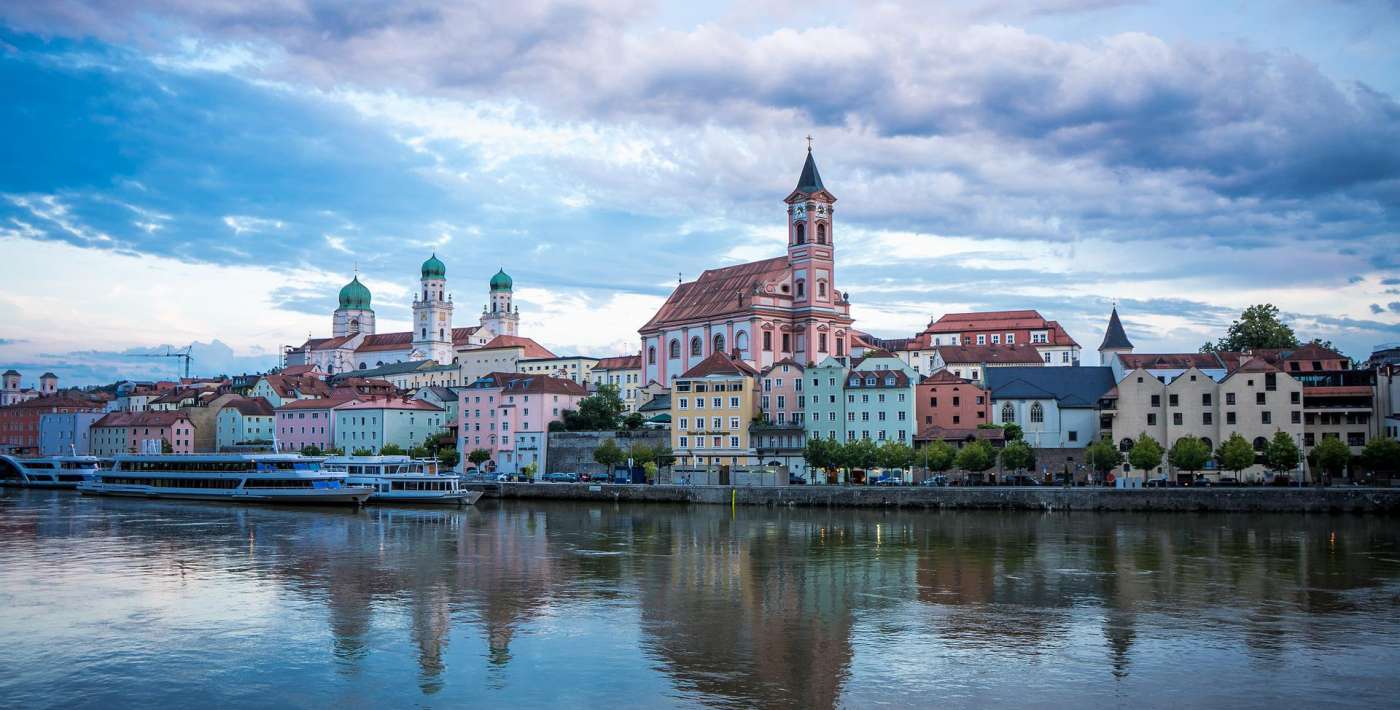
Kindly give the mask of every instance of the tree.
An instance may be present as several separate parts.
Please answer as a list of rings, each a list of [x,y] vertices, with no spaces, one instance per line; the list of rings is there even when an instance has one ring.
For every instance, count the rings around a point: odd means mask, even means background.
[[[879,448],[873,440],[866,438],[861,438],[845,443],[841,448],[843,463],[846,468],[856,468],[867,469],[875,467],[879,462]]]
[[[642,427],[645,422],[645,417],[639,413],[634,412],[627,415],[623,418],[623,427],[628,430],[636,430]]]
[[[1215,342],[1207,341],[1201,348],[1201,352],[1218,352],[1251,350],[1265,348],[1282,348],[1297,347],[1299,343],[1293,330],[1279,319],[1279,309],[1271,304],[1260,304],[1247,307],[1238,319],[1229,326],[1226,336]]]
[[[670,467],[674,465],[676,457],[669,445],[663,444],[654,449],[654,461],[660,467]]]
[[[521,468],[521,473],[528,479],[533,479],[538,471],[538,463],[532,462]]]
[[[449,468],[454,468],[459,464],[461,456],[455,447],[444,447],[439,450],[438,457],[441,466]]]
[[[380,454],[386,456],[400,456],[407,455],[408,452],[400,445],[393,443],[388,443],[380,448]]]
[[[955,460],[957,468],[970,472],[977,473],[983,472],[991,468],[996,462],[996,452],[990,444],[982,439],[968,444],[958,451]]]
[[[1279,474],[1290,471],[1297,467],[1301,457],[1301,451],[1291,435],[1281,430],[1275,433],[1265,450],[1265,459],[1269,468]]]
[[[957,450],[945,441],[938,440],[920,450],[920,460],[925,469],[931,472],[943,472],[949,470],[953,465],[957,455]]]
[[[475,448],[468,455],[468,461],[478,468],[483,464],[491,459],[491,454],[489,450],[481,448]]]
[[[1023,439],[1023,429],[1019,424],[1013,423],[1006,423],[999,426],[1003,429],[1004,435],[1004,441],[1009,442],[1018,441]]]
[[[878,451],[879,466],[883,468],[906,469],[913,465],[915,457],[913,449],[905,443],[896,441],[886,441],[883,445],[879,446]]]
[[[642,465],[647,483],[653,483],[656,481],[659,468],[655,461],[649,461]]]
[[[301,456],[314,457],[319,457],[325,455],[323,451],[318,447],[314,445],[306,445],[300,451]]]
[[[370,448],[360,448],[352,449],[351,456],[361,457],[362,456],[370,456],[374,455],[374,451]]]
[[[625,407],[619,395],[619,389],[615,384],[599,385],[595,393],[579,401],[578,410],[565,410],[561,416],[568,431],[612,431],[618,429],[620,419]]]
[[[609,438],[604,440],[602,444],[595,448],[593,453],[593,457],[596,462],[602,465],[610,472],[618,465],[625,462],[627,454],[619,447],[614,439]]]
[[[837,450],[840,445],[836,441],[813,436],[804,443],[803,456],[805,461],[809,467],[823,470],[827,470],[838,466],[837,455]]]
[[[1233,433],[1217,450],[1217,457],[1222,468],[1234,472],[1238,476],[1239,472],[1253,465],[1255,461],[1255,451],[1250,443],[1237,433]]]
[[[1361,456],[1363,462],[1368,469],[1374,472],[1381,472],[1394,473],[1400,470],[1400,443],[1393,439],[1385,438],[1374,438],[1366,444]]]
[[[1084,455],[1086,464],[1102,476],[1116,469],[1122,462],[1122,454],[1110,441],[1100,439],[1087,446]]]
[[[1144,431],[1135,442],[1128,454],[1128,461],[1135,468],[1143,470],[1145,473],[1159,466],[1162,460],[1164,451],[1161,445]]]
[[[645,444],[631,444],[627,451],[627,457],[632,459],[635,466],[644,466],[648,463],[654,462],[656,453],[653,448]]]
[[[1202,440],[1193,436],[1187,436],[1179,439],[1173,444],[1168,454],[1168,461],[1175,469],[1194,473],[1202,469],[1210,459],[1211,451],[1208,445]]]
[[[553,420],[548,423],[547,428],[547,432],[563,432],[568,430],[566,424],[561,420]],[[567,415],[574,410],[565,410],[564,415]]]
[[[1323,437],[1311,451],[1311,459],[1316,470],[1329,476],[1340,476],[1351,459],[1351,449],[1337,437]]]
[[[161,453],[165,454],[169,454],[173,453],[173,446],[169,440],[163,438],[161,442]]]
[[[425,445],[412,446],[408,451],[409,456],[414,459],[428,459],[433,457],[429,447]]]
[[[1033,469],[1035,462],[1035,454],[1031,446],[1023,440],[1018,440],[1008,443],[1001,452],[1000,457],[1003,468],[1020,471]]]

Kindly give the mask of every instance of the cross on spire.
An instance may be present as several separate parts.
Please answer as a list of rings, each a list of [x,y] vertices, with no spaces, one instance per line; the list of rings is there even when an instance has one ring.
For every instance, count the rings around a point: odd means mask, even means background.
[[[811,153],[812,149],[812,144],[813,138],[810,133],[806,136],[807,146],[808,152]]]

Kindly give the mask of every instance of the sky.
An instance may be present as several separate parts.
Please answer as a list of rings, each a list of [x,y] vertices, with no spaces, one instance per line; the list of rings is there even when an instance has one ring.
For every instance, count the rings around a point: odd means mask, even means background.
[[[882,337],[908,337],[945,312],[1030,307],[1064,324],[1092,361],[1113,302],[1139,352],[1194,351],[1250,303],[1275,303],[1302,338],[1322,337],[1360,360],[1378,343],[1400,341],[1400,9],[1396,0],[1154,2],[1067,0],[936,3],[821,2],[321,2],[317,0],[187,4],[170,0],[0,3],[0,367],[20,369],[28,386],[49,369],[67,386],[176,375],[178,360],[135,356],[193,345],[195,374],[254,372],[276,364],[280,347],[329,334],[338,289],[355,273],[372,289],[379,331],[406,330],[420,263],[434,252],[446,263],[459,325],[475,324],[490,275],[502,267],[514,277],[522,331],[557,352],[606,356],[638,351],[637,331],[676,285],[709,269],[783,253],[784,198],[796,183],[809,136],[826,186],[837,196],[837,288],[849,292],[858,328]]]

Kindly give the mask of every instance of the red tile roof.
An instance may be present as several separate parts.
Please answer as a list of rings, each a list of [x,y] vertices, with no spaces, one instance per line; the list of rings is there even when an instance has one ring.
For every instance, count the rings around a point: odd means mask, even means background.
[[[529,337],[506,335],[498,335],[483,345],[480,349],[523,348],[521,356],[525,359],[548,359],[557,357],[556,355]]]
[[[752,303],[752,297],[757,289],[774,298],[789,297],[779,292],[778,284],[788,281],[792,273],[786,255],[765,260],[705,271],[694,281],[678,285],[671,295],[647,323],[639,329],[643,332],[658,329],[669,325],[707,319],[742,312]]]
[[[602,358],[594,365],[593,370],[610,370],[633,369],[640,369],[641,365],[641,354],[630,355]]]
[[[1193,367],[1200,369],[1219,369],[1228,367],[1226,363],[1214,353],[1170,353],[1166,354],[1122,354],[1118,355],[1120,361],[1126,369],[1189,369]]]
[[[272,416],[274,413],[274,409],[266,399],[261,397],[243,398],[230,401],[224,406],[234,409],[246,416]]]
[[[410,349],[413,339],[413,332],[398,332],[371,335],[365,337],[359,346],[355,348],[356,352],[366,351],[370,352],[390,350]]]
[[[938,346],[934,348],[939,354],[945,364],[1044,364],[1043,358],[1032,345],[1001,345],[989,346],[967,345]]]
[[[189,415],[180,409],[171,411],[115,412],[108,413],[100,419],[92,424],[92,428],[113,427],[155,426],[160,427],[168,426],[182,420],[189,421]]]
[[[907,375],[901,370],[867,370],[861,371],[853,370],[846,375],[845,387],[849,389],[863,389],[895,387],[907,387],[910,381]],[[891,377],[895,378],[893,384],[887,384],[887,380]],[[858,384],[852,385],[851,380],[859,380]],[[867,384],[871,378],[875,380],[874,384]]]
[[[504,383],[503,394],[528,394],[549,393],[583,397],[588,395],[587,389],[583,385],[568,379],[542,375],[529,375],[525,377],[512,378]]]
[[[1078,345],[1057,321],[1047,321],[1037,310],[1010,310],[945,314],[935,321],[930,322],[923,334],[944,333],[956,334],[970,331],[1019,330],[1050,330],[1049,345]]]
[[[763,370],[762,374],[766,375],[768,374],[781,365],[787,365],[796,368],[799,372],[804,371],[805,367],[790,357],[786,357],[773,363]]]
[[[442,408],[425,401],[415,399],[405,400],[397,398],[366,398],[345,403],[340,409],[380,409],[415,410],[439,412],[444,411]]]
[[[947,369],[942,369],[923,378],[919,384],[958,384],[971,385],[975,386],[972,381],[959,377]]]
[[[685,372],[681,378],[698,378],[713,375],[738,375],[757,376],[757,371],[746,363],[725,353],[716,351]]]
[[[1235,368],[1233,372],[1277,372],[1279,369],[1262,358],[1254,357],[1245,361]]]
[[[283,368],[279,374],[286,376],[298,376],[305,375],[314,371],[319,372],[315,364],[306,364],[302,365],[294,365]]]
[[[334,397],[290,401],[275,409],[279,412],[283,411],[332,409],[356,400],[355,396],[332,396]]]

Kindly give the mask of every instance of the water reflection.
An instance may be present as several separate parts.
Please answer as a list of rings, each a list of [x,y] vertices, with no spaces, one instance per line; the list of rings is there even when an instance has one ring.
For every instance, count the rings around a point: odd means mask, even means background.
[[[10,492],[0,497],[0,599],[12,613],[0,617],[0,629],[18,672],[0,678],[0,695],[20,705],[98,705],[116,698],[265,705],[272,695],[289,705],[463,703],[527,706],[569,704],[829,707],[873,704],[1064,704],[1077,701],[1261,705],[1273,699],[1366,704],[1393,698],[1400,631],[1400,534],[1390,519],[1357,517],[948,513],[494,504],[463,510],[296,511],[85,498],[63,493]]]

